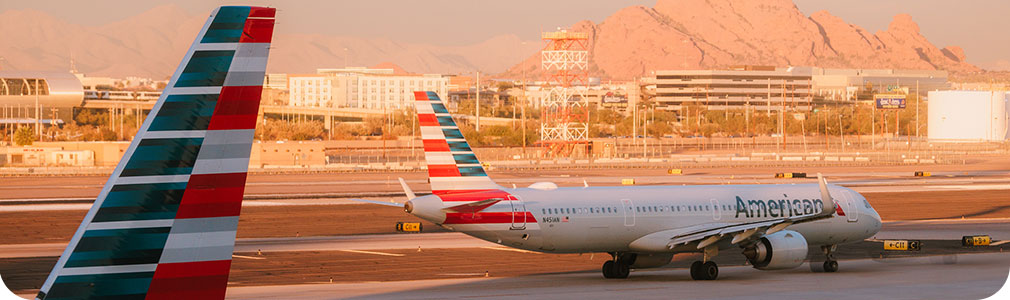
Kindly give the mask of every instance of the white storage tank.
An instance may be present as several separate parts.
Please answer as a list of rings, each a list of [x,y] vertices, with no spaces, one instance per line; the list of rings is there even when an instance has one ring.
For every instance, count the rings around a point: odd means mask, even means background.
[[[1010,138],[1007,119],[1010,114],[1010,108],[1007,104],[1010,93],[999,91],[929,91],[928,96],[928,138],[932,140],[945,141],[1003,141]]]

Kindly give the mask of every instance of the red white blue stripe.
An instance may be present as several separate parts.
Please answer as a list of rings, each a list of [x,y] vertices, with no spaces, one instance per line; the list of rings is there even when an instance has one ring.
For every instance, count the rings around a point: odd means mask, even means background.
[[[224,298],[243,194],[270,42],[272,37],[275,9],[243,6],[225,6],[214,10],[107,183],[38,294],[37,299],[86,299],[101,298],[134,299],[219,299]]]

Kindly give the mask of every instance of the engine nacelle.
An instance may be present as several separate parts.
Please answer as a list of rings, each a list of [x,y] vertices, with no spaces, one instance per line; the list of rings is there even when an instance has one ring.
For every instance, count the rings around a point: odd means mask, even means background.
[[[674,254],[670,253],[657,253],[647,254],[640,253],[636,254],[633,262],[630,267],[638,269],[645,268],[652,268],[661,267],[671,263]]]
[[[807,257],[808,245],[804,237],[798,232],[787,230],[783,230],[763,237],[752,245],[744,249],[743,254],[756,269],[765,270],[789,269],[801,266]]]

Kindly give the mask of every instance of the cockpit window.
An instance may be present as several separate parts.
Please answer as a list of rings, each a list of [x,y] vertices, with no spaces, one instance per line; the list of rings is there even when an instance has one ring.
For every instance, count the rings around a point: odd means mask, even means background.
[[[863,199],[864,204],[867,209],[871,209],[872,208],[866,199]]]

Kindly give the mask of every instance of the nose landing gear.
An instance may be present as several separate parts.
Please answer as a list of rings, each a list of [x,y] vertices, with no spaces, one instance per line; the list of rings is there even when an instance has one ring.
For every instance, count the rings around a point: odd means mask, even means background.
[[[824,272],[829,273],[838,271],[839,266],[837,261],[834,256],[834,253],[837,249],[837,245],[825,245],[820,247],[824,255],[824,260],[823,262],[811,260],[810,265],[811,271],[816,272]]]

